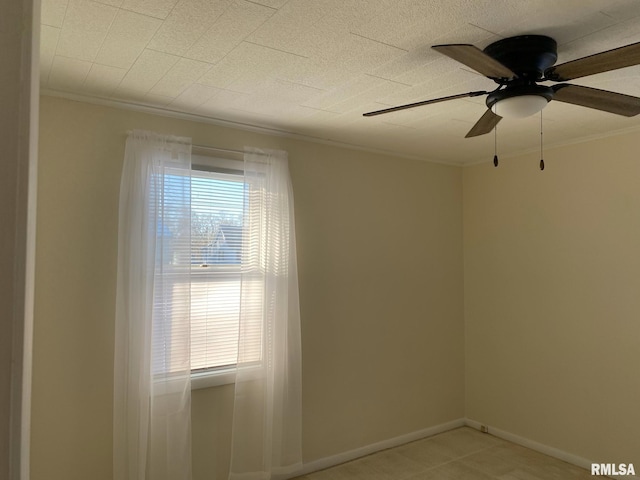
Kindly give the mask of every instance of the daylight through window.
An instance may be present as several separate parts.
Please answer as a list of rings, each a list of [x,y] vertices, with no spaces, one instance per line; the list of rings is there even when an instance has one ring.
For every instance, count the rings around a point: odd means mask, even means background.
[[[240,273],[245,188],[241,172],[233,173],[213,172],[193,169],[191,184],[191,229],[192,233],[191,250],[192,265],[191,286],[191,370],[195,371],[234,365],[237,359],[238,331],[241,280]]]

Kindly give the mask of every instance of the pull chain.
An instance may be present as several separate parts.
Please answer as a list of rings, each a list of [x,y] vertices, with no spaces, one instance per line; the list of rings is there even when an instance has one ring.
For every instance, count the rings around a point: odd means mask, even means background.
[[[542,111],[540,111],[540,157],[541,157],[539,166],[540,170],[544,170],[545,166],[544,160],[543,157],[543,130],[542,115]]]
[[[497,154],[497,124],[494,128],[494,160],[493,158],[494,167],[497,167],[499,162]]]

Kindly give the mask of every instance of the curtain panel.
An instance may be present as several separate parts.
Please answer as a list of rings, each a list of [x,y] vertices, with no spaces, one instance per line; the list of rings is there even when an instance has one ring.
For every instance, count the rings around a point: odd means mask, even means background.
[[[190,275],[190,194],[191,140],[186,138],[161,135],[136,130],[127,137],[120,194],[115,340],[114,387],[114,480],[170,480],[191,478],[191,409],[189,333]]]
[[[229,480],[265,480],[284,477],[302,469],[301,440],[301,351],[300,322],[293,197],[286,152],[245,148],[244,169],[246,195],[243,238],[240,328],[232,436],[232,454]],[[261,360],[256,362],[254,338],[256,334],[261,336]]]

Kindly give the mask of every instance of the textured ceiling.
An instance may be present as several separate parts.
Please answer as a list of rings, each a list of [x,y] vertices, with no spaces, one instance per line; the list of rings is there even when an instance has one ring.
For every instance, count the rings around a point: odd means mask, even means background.
[[[484,97],[462,99],[364,119],[362,113],[390,106],[476,90],[492,90],[496,84],[428,47],[444,43],[471,43],[481,48],[501,38],[521,34],[546,34],[558,41],[558,63],[640,41],[640,0],[122,0],[42,0],[41,83],[45,93],[69,93],[183,112],[399,154],[455,164],[473,163],[493,156],[494,138],[492,134],[464,140],[464,135],[485,111]],[[554,101],[543,110],[545,144],[562,143],[640,126],[640,116],[628,118]],[[498,128],[498,148],[502,156],[534,149],[540,142],[539,115],[525,119],[503,119]],[[579,79],[573,83],[640,96],[640,66]]]

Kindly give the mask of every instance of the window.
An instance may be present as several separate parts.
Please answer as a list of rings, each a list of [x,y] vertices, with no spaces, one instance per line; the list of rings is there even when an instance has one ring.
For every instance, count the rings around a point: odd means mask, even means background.
[[[192,265],[191,280],[191,368],[194,373],[232,366],[236,363],[237,355],[241,279],[240,274],[244,200],[244,185],[242,172],[207,171],[193,167],[191,181],[191,261]]]
[[[228,372],[236,363],[238,355],[238,344],[241,282],[241,261],[243,246],[243,220],[253,205],[248,195],[242,170],[242,163],[194,157],[191,179],[191,367],[194,378]],[[260,328],[261,311],[256,311],[245,325],[254,330],[249,350],[249,359],[260,361],[261,335]]]
[[[170,170],[165,173],[163,182],[164,210],[159,226],[167,240],[162,244],[170,245],[174,256],[177,251],[190,255],[190,283],[185,281],[189,276],[182,275],[175,266],[188,264],[161,251],[155,253],[162,256],[162,287],[156,286],[156,301],[163,301],[169,291],[172,307],[168,316],[188,316],[190,320],[190,363],[194,388],[231,382],[238,355],[238,345],[240,310],[241,272],[244,219],[258,205],[249,196],[242,169],[242,162],[194,156],[190,179],[185,176],[184,171]],[[243,351],[243,359],[259,362],[261,357],[262,312],[260,307],[245,306],[243,328],[249,329],[250,340]],[[186,194],[191,199],[191,242],[182,242],[183,247],[175,248],[185,237],[184,213],[179,211],[183,204],[171,200]],[[179,370],[181,361],[185,360],[172,349],[173,355],[155,355],[165,362],[154,366],[157,371]],[[185,332],[172,329],[168,336],[158,329],[154,339],[154,348],[158,351],[167,351],[166,339],[184,338]],[[185,298],[185,288],[190,290],[190,306],[178,306],[178,299]],[[260,282],[253,283],[245,278],[244,289],[262,288]],[[168,318],[164,325],[181,324]]]

